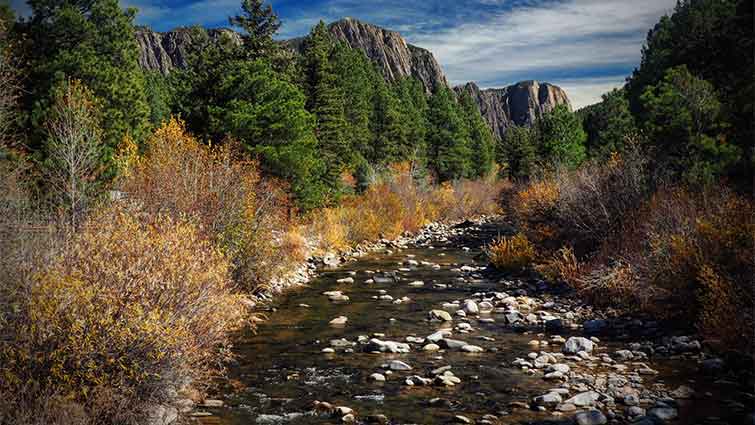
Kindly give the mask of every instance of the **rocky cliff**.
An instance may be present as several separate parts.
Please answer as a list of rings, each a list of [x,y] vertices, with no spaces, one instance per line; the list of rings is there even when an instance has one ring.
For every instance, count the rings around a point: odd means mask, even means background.
[[[181,69],[186,67],[188,63],[188,54],[197,41],[198,35],[196,31],[200,31],[207,35],[211,41],[216,41],[225,35],[240,44],[241,39],[238,33],[229,29],[212,29],[208,30],[188,28],[179,28],[169,32],[159,33],[145,27],[138,27],[135,33],[140,49],[139,62],[142,68],[159,72],[166,76],[172,70],[177,68]]]
[[[483,116],[497,137],[502,138],[508,128],[513,125],[531,125],[542,114],[550,111],[560,104],[565,104],[571,109],[570,103],[566,94],[560,87],[547,83],[542,83],[535,81],[524,81],[502,88],[494,88],[482,90],[473,82],[453,88],[459,94],[468,92],[477,103]]]
[[[350,47],[362,50],[367,56],[381,67],[387,80],[393,81],[410,76],[417,78],[424,84],[428,92],[431,92],[440,86],[448,86],[446,78],[441,67],[431,52],[427,50],[407,43],[403,37],[397,32],[388,30],[350,18],[346,18],[329,25],[330,31],[336,39],[347,43]]]
[[[447,79],[441,67],[431,52],[410,44],[397,32],[388,30],[350,18],[346,18],[330,24],[329,29],[335,38],[346,43],[353,48],[360,49],[381,68],[386,79],[392,81],[411,76],[421,81],[429,93],[440,87],[448,87]],[[570,105],[566,93],[560,88],[551,84],[534,81],[525,81],[503,88],[480,89],[474,82],[453,88],[457,93],[468,92],[478,104],[482,114],[497,137],[502,138],[505,132],[512,124],[529,125],[538,117],[560,104]],[[158,71],[165,75],[174,69],[187,67],[188,54],[197,41],[198,33],[189,28],[183,28],[161,34],[142,27],[137,29],[136,36],[141,50],[139,61],[143,68]],[[210,29],[206,33],[210,40],[218,40],[225,34],[237,43],[242,42],[239,34],[229,29]],[[299,38],[281,42],[287,47],[295,51],[302,51],[303,39]]]

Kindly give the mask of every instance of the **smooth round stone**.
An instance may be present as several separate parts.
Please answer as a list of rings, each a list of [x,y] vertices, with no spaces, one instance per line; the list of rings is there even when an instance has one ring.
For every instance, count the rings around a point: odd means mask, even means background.
[[[440,350],[440,348],[437,344],[431,343],[426,345],[422,348],[424,352],[425,351],[430,351],[428,352],[436,351]]]

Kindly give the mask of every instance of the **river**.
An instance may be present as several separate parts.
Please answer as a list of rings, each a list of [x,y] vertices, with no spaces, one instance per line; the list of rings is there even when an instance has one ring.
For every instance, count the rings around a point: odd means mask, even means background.
[[[585,359],[560,354],[564,338],[583,334],[577,325],[544,331],[543,322],[557,317],[565,323],[579,322],[587,309],[573,303],[561,303],[558,291],[551,291],[533,277],[504,276],[489,270],[482,254],[483,245],[506,227],[498,223],[468,225],[437,233],[403,247],[389,246],[334,270],[323,270],[306,287],[294,290],[277,300],[256,332],[242,332],[235,346],[237,361],[230,365],[230,379],[222,388],[225,407],[199,410],[203,425],[236,425],[262,423],[325,424],[353,420],[365,423],[526,423],[564,419],[570,421],[576,411],[598,409],[620,423],[642,416],[628,413],[632,405],[644,413],[666,408],[674,413],[673,423],[727,423],[724,402],[739,394],[730,387],[698,379],[697,353],[679,353],[652,360],[642,357],[642,349],[633,350],[638,358],[617,360],[613,353],[624,348],[638,337],[616,338],[610,341],[594,338],[596,349]],[[443,329],[450,330],[449,338],[483,350],[455,347],[427,352],[428,336]],[[409,353],[374,352],[379,347],[366,341],[374,338],[408,344]],[[583,406],[568,402],[570,397],[594,391],[603,396]],[[543,378],[555,363],[568,365],[565,378]],[[429,311],[446,309],[453,317],[453,322],[429,319]],[[559,403],[534,402],[532,398],[557,391],[561,395]],[[462,314],[466,300],[472,300],[484,312]],[[408,364],[411,370],[389,370],[395,360]],[[695,395],[675,393],[678,397],[668,395],[679,388],[693,390]],[[330,324],[337,317],[347,317],[345,325]],[[521,312],[521,322],[508,315],[515,310]],[[495,306],[492,312],[485,313],[486,302]],[[349,299],[332,294],[328,291],[339,291]],[[344,407],[335,414],[330,407]],[[637,404],[627,394],[636,394]],[[449,381],[436,376],[456,377]]]

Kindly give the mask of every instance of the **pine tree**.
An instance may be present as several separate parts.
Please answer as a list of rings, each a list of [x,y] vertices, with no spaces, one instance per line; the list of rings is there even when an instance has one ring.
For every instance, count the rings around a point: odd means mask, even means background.
[[[346,135],[348,146],[363,158],[371,157],[373,135],[370,126],[373,120],[373,98],[375,90],[375,83],[378,79],[382,80],[382,76],[378,74],[372,63],[361,50],[352,48],[342,43],[338,43],[335,48],[333,56],[334,73],[338,76],[337,82],[340,90],[344,97],[346,126]]]
[[[52,88],[69,78],[76,78],[92,90],[94,96],[102,101],[102,121],[106,165],[110,163],[111,153],[127,133],[138,140],[145,136],[149,126],[149,106],[146,100],[144,76],[138,64],[138,48],[134,34],[133,22],[135,10],[122,10],[118,0],[96,0],[74,3],[64,0],[31,0],[32,16],[26,26],[33,56],[28,90],[27,105],[33,105],[33,126],[38,129],[42,128],[41,123],[51,105]],[[37,135],[37,144],[42,138],[42,134]]]
[[[426,167],[427,163],[427,148],[428,116],[428,101],[424,86],[420,81],[412,77],[401,79],[395,86],[396,95],[399,101],[399,111],[404,129],[406,145],[400,148],[401,154],[406,158],[416,164],[416,168],[422,169]]]
[[[635,120],[630,111],[628,98],[627,100],[625,90],[616,89],[603,95],[601,102],[578,111],[584,116],[583,125],[587,135],[586,146],[590,157],[607,159],[613,152],[623,152],[626,139],[637,132]]]
[[[340,175],[347,167],[353,163],[353,152],[349,147],[345,133],[346,129],[346,123],[344,111],[344,98],[338,87],[337,81],[338,77],[333,70],[331,59],[334,43],[324,22],[320,21],[318,25],[314,27],[306,41],[304,59],[305,79],[308,95],[308,110],[316,116],[316,134],[321,154],[326,166],[326,183],[336,194],[340,189]]]
[[[470,148],[472,152],[471,169],[471,177],[483,177],[489,174],[493,170],[495,151],[495,144],[494,137],[490,128],[481,116],[478,106],[471,97],[469,93],[465,91],[461,96],[460,103],[465,117],[471,143]]]
[[[496,154],[498,163],[502,165],[504,173],[509,177],[515,179],[526,179],[530,177],[535,170],[537,159],[537,127],[532,127],[520,126],[514,125],[506,130],[504,137],[499,143]]]
[[[211,121],[214,127],[211,132],[219,134],[228,134],[239,139],[253,153],[260,156],[265,173],[285,179],[289,182],[300,207],[308,209],[321,205],[324,195],[321,179],[324,168],[317,151],[317,142],[314,136],[314,118],[305,108],[305,95],[294,85],[286,81],[266,61],[259,59],[255,61],[242,60],[228,64],[217,84],[217,104],[210,107]]]
[[[456,102],[454,94],[448,88],[442,87],[430,98],[429,109],[429,120],[428,140],[430,155],[430,164],[437,174],[440,181],[445,181],[468,177],[471,173],[471,153],[469,136],[466,124],[463,118],[463,114]]]
[[[229,18],[229,23],[233,26],[240,27],[245,33],[243,37],[244,46],[247,53],[252,59],[267,57],[271,57],[279,49],[273,38],[274,34],[279,30],[281,24],[271,5],[265,5],[263,0],[242,0],[241,6],[242,14]]]
[[[398,100],[382,78],[376,82],[373,102],[374,106],[374,113],[371,125],[374,137],[371,161],[376,164],[387,164],[400,161],[406,158],[407,153],[401,149],[407,145],[405,128],[400,113]]]
[[[538,121],[539,147],[541,157],[550,165],[562,165],[572,168],[578,167],[585,158],[585,147],[586,135],[576,114],[570,111],[566,105],[561,104],[545,115]]]

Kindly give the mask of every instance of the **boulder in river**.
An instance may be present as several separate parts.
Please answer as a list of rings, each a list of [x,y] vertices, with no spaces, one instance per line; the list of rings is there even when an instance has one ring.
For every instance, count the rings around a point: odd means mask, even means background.
[[[393,353],[407,353],[411,350],[409,344],[399,342],[389,341],[384,341],[377,338],[371,338],[365,349],[365,350],[369,352],[374,352],[376,351],[386,353],[384,352]]]
[[[432,310],[429,312],[429,316],[431,320],[452,321],[453,321],[453,319],[451,315],[447,311],[441,310],[439,310],[435,309],[437,310]]]
[[[594,349],[594,343],[590,340],[583,337],[570,337],[563,346],[562,351],[565,354],[575,354],[582,351],[589,353]]]
[[[348,321],[348,318],[345,316],[340,316],[331,320],[329,323],[336,326],[343,325]]]
[[[575,421],[577,425],[605,425],[608,421],[605,415],[601,412],[597,410],[591,410],[584,412],[580,412],[575,415]]]

